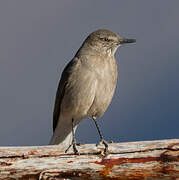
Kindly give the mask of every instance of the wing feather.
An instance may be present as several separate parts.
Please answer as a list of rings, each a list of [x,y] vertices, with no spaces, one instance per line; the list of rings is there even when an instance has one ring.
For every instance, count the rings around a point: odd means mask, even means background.
[[[61,105],[65,92],[65,88],[67,84],[73,68],[74,68],[77,63],[77,59],[76,58],[74,59],[68,63],[63,72],[57,89],[55,102],[53,116],[53,132],[55,131],[58,121],[60,114]]]

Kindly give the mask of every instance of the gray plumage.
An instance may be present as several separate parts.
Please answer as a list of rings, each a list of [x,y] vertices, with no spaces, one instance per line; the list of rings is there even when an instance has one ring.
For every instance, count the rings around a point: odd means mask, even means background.
[[[53,129],[54,133],[52,138],[50,144],[63,144],[68,147],[72,142],[72,118],[74,121],[74,132],[80,122],[80,121],[88,117],[95,118],[102,116],[108,107],[112,99],[116,86],[118,73],[116,60],[114,56],[117,49],[121,44],[126,43],[131,43],[136,41],[132,39],[126,39],[122,38],[118,35],[108,30],[101,29],[103,30],[98,30],[90,34],[84,42],[81,47],[78,51],[75,56],[68,64],[65,68],[62,74],[57,91],[54,109],[53,120]]]

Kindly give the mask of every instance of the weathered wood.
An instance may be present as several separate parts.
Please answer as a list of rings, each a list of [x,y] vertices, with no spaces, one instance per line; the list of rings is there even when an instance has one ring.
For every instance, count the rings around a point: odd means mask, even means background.
[[[173,180],[179,178],[179,139],[172,139],[170,140],[148,141],[121,143],[113,143],[109,145],[109,152],[105,157],[103,154],[103,146],[96,147],[94,144],[88,144],[79,146],[78,149],[81,154],[79,155],[73,155],[72,151],[69,151],[66,155],[64,152],[64,147],[54,146],[45,146],[23,147],[0,147],[0,180],[27,179],[53,180],[66,179],[129,179],[133,180],[144,179],[160,179]]]

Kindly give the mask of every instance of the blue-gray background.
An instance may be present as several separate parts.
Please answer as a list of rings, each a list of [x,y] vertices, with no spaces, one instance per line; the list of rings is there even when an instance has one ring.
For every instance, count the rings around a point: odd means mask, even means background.
[[[89,33],[100,28],[106,28],[118,33],[124,37],[133,38],[137,38],[137,43],[122,47],[115,53],[119,63],[119,80],[115,95],[111,104],[107,111],[99,122],[106,139],[117,141],[130,141],[175,138],[179,138],[179,36],[179,0],[174,0],[170,1],[166,0],[152,0],[148,1],[136,0],[112,0],[114,1],[104,0],[99,1],[93,0],[86,1],[82,0],[33,0],[29,1],[19,0],[1,0],[0,3],[0,145],[47,145],[52,134],[52,117],[55,95],[58,83],[62,70],[69,60],[71,60],[83,41]],[[77,135],[78,140],[83,142],[94,143],[98,141],[96,130],[91,120],[84,120],[81,124],[78,130]]]

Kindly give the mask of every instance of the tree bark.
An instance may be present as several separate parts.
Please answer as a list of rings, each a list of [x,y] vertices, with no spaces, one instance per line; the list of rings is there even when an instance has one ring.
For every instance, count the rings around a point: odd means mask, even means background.
[[[179,178],[179,139],[173,139],[169,140],[147,141],[120,143],[113,143],[109,144],[109,150],[106,155],[103,152],[103,146],[97,146],[93,144],[86,144],[77,147],[81,155],[74,155],[72,149],[67,153],[63,153],[66,147],[56,146],[43,146],[21,147],[0,147],[0,180],[10,180],[17,179],[24,180],[28,179],[31,180],[35,179],[44,180],[77,179],[77,180],[88,179],[108,179],[135,180],[142,179],[153,180],[151,179],[160,180],[158,179],[173,180]]]

